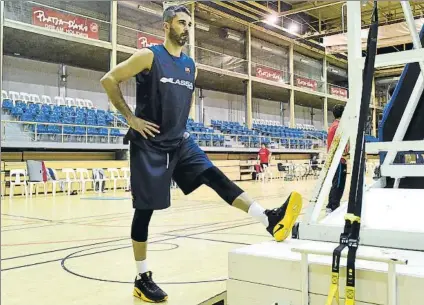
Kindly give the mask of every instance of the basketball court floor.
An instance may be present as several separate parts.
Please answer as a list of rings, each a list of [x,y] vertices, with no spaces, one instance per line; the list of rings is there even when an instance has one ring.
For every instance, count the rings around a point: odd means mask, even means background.
[[[132,295],[133,280],[136,272],[131,245],[130,230],[133,212],[129,193],[108,191],[104,194],[89,193],[84,195],[70,196],[60,194],[55,197],[41,195],[30,198],[17,197],[11,200],[7,197],[2,200],[1,221],[1,297],[4,304],[13,305],[29,304],[33,305],[106,304],[143,304],[141,300],[135,299]],[[185,197],[180,190],[172,190],[173,201],[172,208],[153,214],[149,233],[148,264],[153,272],[153,277],[169,295],[168,304],[183,305],[214,304],[225,296],[226,282],[228,275],[227,257],[230,250],[247,245],[268,241],[272,239],[263,226],[242,212],[227,205],[212,190],[202,187],[190,195]],[[300,191],[304,197],[304,209],[317,180],[286,181],[276,179],[271,182],[243,182],[237,183],[266,208],[272,208],[281,205],[292,190]],[[349,176],[344,198],[348,197]]]

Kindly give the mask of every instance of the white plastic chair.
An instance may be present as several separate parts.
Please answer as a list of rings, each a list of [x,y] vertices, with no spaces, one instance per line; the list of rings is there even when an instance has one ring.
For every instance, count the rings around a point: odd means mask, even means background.
[[[92,109],[94,108],[94,105],[92,101],[87,99],[85,99],[85,103],[87,108]]]
[[[1,92],[2,102],[4,99],[8,99],[8,96],[7,91],[3,90],[1,90]]]
[[[93,169],[94,173],[94,190],[96,189],[95,185],[98,184],[98,192],[100,193],[106,189],[106,182],[109,181],[109,178],[106,177],[106,173],[105,172],[102,179],[101,174],[101,173],[95,169]],[[105,187],[102,187],[103,186]]]
[[[113,180],[114,188],[114,192],[116,191],[117,185],[117,181],[124,181],[128,180],[124,177],[121,177],[117,168],[107,168],[107,170],[109,173],[109,178],[112,182]]]
[[[86,106],[86,101],[84,99],[76,98],[75,101],[76,105],[81,108],[87,107]]]
[[[22,197],[25,193],[25,197],[27,197],[27,182],[26,178],[27,174],[25,169],[15,169],[10,171],[10,191],[9,195],[11,199],[13,196],[15,186],[21,185],[23,189]],[[13,176],[15,176],[15,178],[13,181]],[[21,178],[22,175],[22,180]]]
[[[52,195],[55,196],[56,194],[57,184],[63,183],[64,182],[63,180],[58,178],[58,175],[56,170],[54,169],[52,169],[53,173],[57,180],[49,180],[45,183],[52,183]]]
[[[54,99],[55,102],[58,106],[65,105],[65,101],[63,97],[61,96],[55,96]]]
[[[32,197],[33,193],[33,187],[35,184],[35,194],[37,197],[38,193],[38,186],[41,185],[42,185],[44,189],[44,193],[45,197],[47,195],[47,191],[46,184],[44,181],[28,181],[28,184],[30,197]]]
[[[27,103],[31,101],[30,94],[29,94],[26,92],[20,92],[20,99],[25,102]]]
[[[84,194],[86,189],[86,183],[93,183],[94,181],[94,179],[90,178],[90,175],[88,169],[84,168],[76,168],[76,173],[77,179],[81,184],[81,190],[82,194]],[[94,185],[93,188],[94,190]]]
[[[66,103],[69,107],[73,107],[77,106],[75,102],[75,99],[74,98],[66,97],[65,99]]]
[[[41,104],[41,101],[39,95],[35,94],[29,94],[29,101],[33,103]]]
[[[52,101],[50,96],[42,95],[41,98],[42,103],[45,104],[49,105],[52,104]]]
[[[13,91],[9,91],[9,98],[13,100],[15,102],[16,100],[20,100],[20,94],[17,92]]]
[[[266,165],[263,165],[263,183],[268,177],[269,181],[272,181],[273,177],[273,174],[270,167]]]
[[[126,188],[124,189],[129,190],[130,188],[130,171],[129,167],[122,167],[121,170],[123,173],[123,178],[126,182]]]
[[[72,183],[77,183],[78,185],[78,190],[80,190],[80,182],[77,178],[74,169],[70,168],[64,168],[63,167],[62,172],[66,174],[65,181],[63,181],[67,184],[68,194],[69,195],[70,195]]]

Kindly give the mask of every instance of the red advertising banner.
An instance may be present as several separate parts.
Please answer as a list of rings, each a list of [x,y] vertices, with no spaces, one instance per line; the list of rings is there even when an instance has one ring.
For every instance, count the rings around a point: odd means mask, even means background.
[[[330,86],[330,94],[333,95],[341,96],[342,97],[347,98],[348,94],[347,89],[339,87]]]
[[[274,81],[279,82],[283,81],[283,72],[281,71],[266,67],[261,66],[257,65],[259,66],[256,66],[256,77],[270,80]]]
[[[296,86],[311,89],[314,91],[317,91],[317,81],[311,79],[298,77],[296,79]]]
[[[32,7],[32,24],[38,26],[50,29],[61,32],[63,32],[94,39],[99,39],[99,27],[98,23],[87,18],[81,17],[42,7]]]
[[[150,35],[145,33],[138,32],[137,35],[137,48],[139,49],[152,46],[155,45],[161,44],[165,41],[155,36]]]

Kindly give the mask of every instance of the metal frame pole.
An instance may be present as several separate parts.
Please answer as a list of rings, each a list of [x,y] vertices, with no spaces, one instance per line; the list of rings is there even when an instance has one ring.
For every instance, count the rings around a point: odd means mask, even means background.
[[[246,36],[246,51],[247,67],[248,79],[245,84],[246,88],[246,113],[245,118],[246,124],[249,129],[252,129],[253,126],[252,121],[253,114],[252,113],[252,75],[251,70],[252,66],[251,53],[251,30],[250,25],[247,29]]]
[[[3,47],[4,33],[3,29],[4,25],[4,1],[0,1],[0,91],[3,90]]]
[[[416,83],[412,92],[409,100],[395,134],[392,141],[401,141],[404,137],[413,115],[415,111],[419,101],[424,89],[424,61],[419,61],[421,72]],[[411,36],[413,43],[414,49],[422,49],[422,47],[419,36],[416,30],[414,19],[412,15],[411,9],[410,5],[408,1],[401,1],[402,8],[404,12],[405,17]],[[381,169],[381,173],[384,177],[387,169],[387,166],[393,162],[395,158],[397,151],[389,150],[382,165]],[[407,173],[404,175],[407,176]]]
[[[116,1],[111,1],[110,6],[111,14],[110,27],[110,31],[111,35],[110,36],[112,47],[110,54],[110,69],[114,68],[117,64],[117,20],[118,2]],[[115,113],[116,109],[111,102],[109,102],[109,110],[114,111]]]

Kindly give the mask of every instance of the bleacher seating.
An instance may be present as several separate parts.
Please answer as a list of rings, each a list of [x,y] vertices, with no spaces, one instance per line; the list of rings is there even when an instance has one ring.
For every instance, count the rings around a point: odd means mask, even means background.
[[[223,134],[215,134],[213,128],[209,128],[205,127],[203,123],[195,122],[191,119],[188,119],[186,127],[188,132],[192,133],[192,135],[197,142],[198,142],[200,146],[206,146],[223,147],[225,139]]]
[[[72,98],[67,105],[53,105],[44,103],[35,103],[31,100],[12,99],[8,97],[6,92],[2,90],[2,109],[4,113],[9,114],[16,120],[32,123],[48,123],[46,124],[30,124],[24,125],[26,131],[36,132],[40,135],[44,134],[55,135],[62,134],[62,124],[63,126],[63,134],[66,135],[68,140],[73,135],[79,136],[76,140],[82,140],[82,136],[86,135],[93,136],[99,136],[104,138],[108,136],[108,127],[118,127],[126,125],[126,120],[122,115],[99,109],[95,109],[90,100],[85,105],[81,99],[77,99],[79,106],[75,105]],[[117,129],[111,129],[110,135],[115,138],[125,136]],[[13,94],[13,97],[18,98],[26,97],[25,92],[20,95]],[[78,125],[82,126],[67,126],[63,124]],[[51,101],[51,99],[44,98],[43,101]],[[55,100],[60,104],[60,99]],[[116,143],[116,138],[111,140]],[[118,118],[116,123],[114,117]],[[40,101],[40,98],[34,100]]]
[[[9,92],[10,99],[6,91],[2,91],[2,112],[12,115],[13,119],[28,122],[24,127],[25,131],[37,132],[37,141],[44,135],[49,135],[50,140],[55,140],[55,136],[63,133],[65,141],[73,141],[72,137],[79,141],[84,141],[84,136],[88,136],[90,143],[96,137],[107,139],[109,131],[107,127],[119,127],[110,129],[111,142],[116,142],[117,138],[125,136],[119,129],[128,127],[126,120],[121,114],[95,108],[92,102],[87,100],[58,97],[53,98],[56,104],[51,104],[52,99],[44,95],[41,99],[33,94]],[[233,147],[258,148],[264,143],[271,147],[297,149],[312,149],[315,143],[326,140],[326,131],[317,131],[313,125],[298,124],[296,128],[290,128],[275,121],[254,119],[252,131],[238,122],[232,122],[216,120],[211,120],[211,128],[203,124],[189,119],[186,126],[188,130],[200,146],[221,147]]]
[[[245,147],[258,147],[263,143],[269,145],[278,144],[278,145],[286,148],[307,149],[311,149],[313,145],[313,139],[322,140],[326,139],[326,132],[322,131],[312,130],[309,128],[305,130],[289,128],[285,126],[277,125],[278,123],[274,121],[254,120],[253,130],[251,130],[237,122],[229,122],[217,120],[212,120],[211,124],[213,128],[225,134],[231,135],[234,139],[235,136]]]

